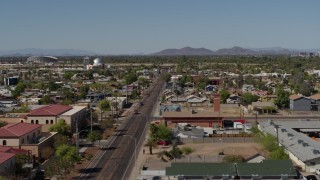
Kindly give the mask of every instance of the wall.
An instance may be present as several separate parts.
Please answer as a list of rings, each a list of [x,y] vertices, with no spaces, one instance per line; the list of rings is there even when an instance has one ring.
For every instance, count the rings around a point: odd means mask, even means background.
[[[291,110],[304,111],[310,111],[311,107],[311,101],[309,99],[305,98],[301,98],[294,101],[292,100],[290,100],[290,108]]]
[[[1,164],[0,165],[0,175],[2,175],[12,172],[14,168],[13,168],[15,164],[15,157],[13,157],[9,159]]]
[[[38,120],[38,124],[52,124],[56,124],[58,119],[54,116],[28,116],[27,119],[26,123],[31,123],[32,119],[35,125],[36,123],[37,125],[36,120]],[[51,119],[54,122],[52,123],[51,123]],[[47,122],[48,119],[48,123]]]
[[[20,147],[19,146],[19,142],[20,144],[19,139],[15,139],[5,138],[0,138],[0,143],[1,147],[3,144],[3,140],[6,140],[6,146]]]

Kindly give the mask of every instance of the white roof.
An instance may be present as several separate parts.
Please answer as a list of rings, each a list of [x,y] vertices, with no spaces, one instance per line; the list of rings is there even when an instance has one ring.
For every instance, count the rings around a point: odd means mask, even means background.
[[[73,106],[72,109],[60,115],[65,116],[70,116],[86,108],[86,106]]]

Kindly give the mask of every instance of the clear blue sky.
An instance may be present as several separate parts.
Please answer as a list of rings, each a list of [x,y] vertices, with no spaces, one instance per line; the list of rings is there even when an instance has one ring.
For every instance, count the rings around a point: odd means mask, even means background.
[[[279,46],[287,48],[320,48],[320,0],[314,0],[126,0],[115,0],[111,1],[103,0],[1,0],[0,5],[0,50],[13,50],[27,48],[60,49],[82,49],[100,53],[115,54],[150,53],[162,50],[166,48],[181,48],[187,46],[198,48],[202,47],[214,50],[235,46],[261,48]]]

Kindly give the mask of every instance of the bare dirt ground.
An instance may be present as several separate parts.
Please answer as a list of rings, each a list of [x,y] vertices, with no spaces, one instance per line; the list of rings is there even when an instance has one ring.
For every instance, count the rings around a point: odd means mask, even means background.
[[[194,150],[190,155],[195,156],[199,155],[210,156],[214,156],[219,155],[219,152],[223,152],[226,155],[240,155],[246,159],[247,158],[258,153],[263,154],[262,148],[260,144],[254,143],[189,143],[187,144],[179,145],[178,148],[188,147]],[[156,155],[160,152],[164,150],[171,150],[171,147],[167,147],[159,146],[159,147],[153,150],[153,155],[151,155],[146,147],[145,151],[144,155],[147,161],[148,160],[157,160],[161,161],[161,159]]]

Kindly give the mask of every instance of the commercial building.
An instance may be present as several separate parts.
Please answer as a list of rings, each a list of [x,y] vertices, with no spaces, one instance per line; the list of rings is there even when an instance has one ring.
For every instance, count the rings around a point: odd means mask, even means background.
[[[48,127],[52,125],[57,123],[59,119],[64,119],[66,123],[70,125],[73,132],[75,132],[77,123],[80,128],[86,119],[86,106],[68,106],[56,104],[51,104],[53,105],[49,105],[32,110],[29,114],[26,115],[25,120],[26,123],[37,124],[41,124],[45,125],[43,129],[45,131],[47,131]]]

